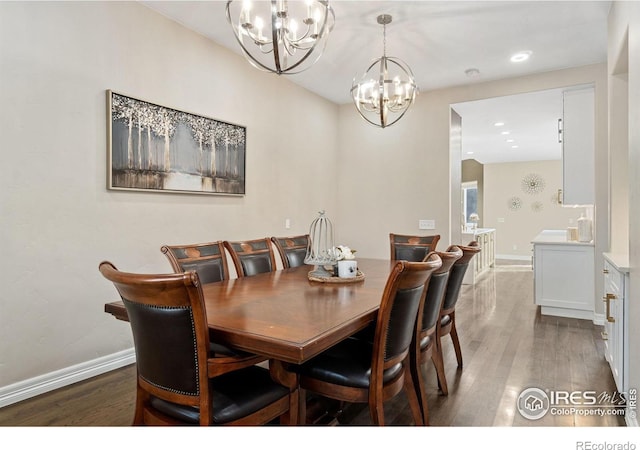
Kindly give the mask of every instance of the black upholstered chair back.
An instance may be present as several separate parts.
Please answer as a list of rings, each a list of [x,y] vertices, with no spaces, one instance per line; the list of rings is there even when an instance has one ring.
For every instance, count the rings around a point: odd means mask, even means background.
[[[422,331],[434,330],[437,323],[444,300],[444,296],[451,270],[455,263],[463,254],[461,250],[457,247],[453,247],[449,252],[437,252],[442,261],[442,265],[437,271],[432,274],[428,285],[423,309],[422,326]]]
[[[462,283],[470,262],[473,257],[480,251],[480,248],[475,241],[466,246],[458,245],[463,254],[454,264],[450,271],[449,277],[442,309],[443,312],[454,310],[460,293]]]
[[[448,277],[448,273],[434,273],[430,279],[423,309],[422,329],[427,330],[436,326],[440,313],[440,308],[441,308]]]
[[[131,325],[135,346],[138,375],[150,383],[167,390],[180,392],[191,395],[199,395],[198,374],[196,368],[197,354],[196,337],[194,331],[193,313],[191,307],[152,306],[139,303],[122,296]]]
[[[161,275],[146,275],[120,272],[110,262],[102,262],[99,268],[101,273],[114,284],[124,303],[132,330],[135,347],[139,389],[143,389],[150,396],[172,402],[200,407],[202,411],[209,411],[209,395],[207,371],[207,362],[210,343],[204,303],[198,277],[195,272]]]
[[[166,255],[170,262],[173,269],[176,273],[191,271],[197,271],[201,283],[205,284],[225,280],[229,278],[228,266],[223,244],[221,241],[197,244],[170,246],[165,245],[161,247],[161,251]]]
[[[284,268],[290,268],[304,265],[304,260],[306,256],[309,244],[309,235],[299,235],[301,236],[285,237],[272,237],[271,239],[278,250],[280,254]]]
[[[436,246],[440,238],[440,235],[422,236],[402,235],[390,233],[390,260],[404,260],[416,262],[423,261],[429,253],[436,250]]]
[[[426,284],[434,271],[441,267],[441,259],[434,253],[427,262],[415,262],[401,261],[397,262],[387,282],[377,318],[375,343],[377,347],[382,348],[384,365],[386,369],[402,361],[408,353],[410,345],[417,331],[416,325],[425,295]],[[377,357],[374,354],[374,365]]]
[[[224,245],[230,254],[234,263],[238,277],[252,276],[257,274],[271,272],[276,270],[276,263],[272,245],[270,239],[265,238],[248,241],[235,241],[237,242],[224,241]]]

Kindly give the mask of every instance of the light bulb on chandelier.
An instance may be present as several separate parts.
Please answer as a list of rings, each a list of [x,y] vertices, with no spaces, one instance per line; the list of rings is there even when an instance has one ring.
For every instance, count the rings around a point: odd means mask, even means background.
[[[368,122],[376,126],[384,128],[397,122],[406,112],[415,100],[418,90],[412,71],[407,64],[397,58],[386,56],[386,25],[392,21],[392,16],[384,14],[377,17],[377,22],[383,26],[383,56],[373,61],[359,80],[354,79],[351,90],[352,99],[360,115]]]
[[[252,65],[258,69],[279,74],[293,74],[301,72],[312,66],[320,57],[325,48],[328,36],[335,23],[335,16],[328,0],[306,0],[302,1],[278,0],[263,1],[237,0],[228,0],[226,7],[227,19],[245,56]]]

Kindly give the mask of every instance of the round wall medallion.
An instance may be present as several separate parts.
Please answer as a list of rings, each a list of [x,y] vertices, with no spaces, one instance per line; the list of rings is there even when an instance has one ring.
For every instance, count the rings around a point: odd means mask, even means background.
[[[508,201],[508,205],[509,209],[514,211],[520,209],[522,205],[521,199],[518,197],[513,196],[515,197],[511,197]]]
[[[539,193],[543,191],[545,186],[545,182],[539,174],[532,173],[525,176],[522,180],[521,185],[522,189],[525,193],[534,195]]]

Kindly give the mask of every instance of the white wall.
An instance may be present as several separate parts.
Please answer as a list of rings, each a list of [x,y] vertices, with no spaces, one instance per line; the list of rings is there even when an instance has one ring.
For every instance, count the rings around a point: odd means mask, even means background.
[[[309,180],[332,178],[336,164],[337,107],[281,77],[257,71],[241,58],[134,2],[0,2],[0,134],[3,140],[0,162],[1,246],[5,252],[0,264],[4,287],[0,294],[0,387],[117,352],[133,346],[128,325],[103,312],[105,302],[116,300],[116,290],[97,272],[100,260],[110,260],[123,270],[146,272],[170,272],[170,266],[160,250],[160,245],[305,233],[321,207],[335,214],[336,186],[330,182],[320,185]],[[247,183],[244,197],[106,191],[106,93],[108,89],[178,109],[247,126]],[[291,219],[291,229],[284,229],[285,218]]]

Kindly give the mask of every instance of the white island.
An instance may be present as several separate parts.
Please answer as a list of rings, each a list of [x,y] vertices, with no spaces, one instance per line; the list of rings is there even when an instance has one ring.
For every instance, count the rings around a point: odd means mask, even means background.
[[[567,240],[567,230],[544,230],[531,241],[534,249],[534,294],[535,304],[541,306],[541,314],[548,315],[594,320],[595,289],[594,272],[594,242],[580,242]]]

